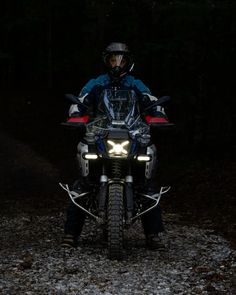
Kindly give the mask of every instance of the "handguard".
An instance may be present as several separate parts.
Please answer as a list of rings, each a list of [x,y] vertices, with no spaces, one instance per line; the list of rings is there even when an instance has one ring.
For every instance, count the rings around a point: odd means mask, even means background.
[[[87,114],[86,116],[70,117],[66,122],[62,123],[62,125],[72,127],[81,127],[85,126],[86,122],[87,124],[89,120],[89,116]]]
[[[149,115],[148,115],[146,116],[145,117],[145,118],[148,124],[157,123],[169,123],[169,122],[166,118],[162,117],[153,117]]]
[[[155,117],[148,115],[144,117],[146,118],[145,119],[149,126],[150,125],[152,127],[164,128],[167,127],[174,127],[174,124],[169,122],[169,120],[167,118],[163,117]]]

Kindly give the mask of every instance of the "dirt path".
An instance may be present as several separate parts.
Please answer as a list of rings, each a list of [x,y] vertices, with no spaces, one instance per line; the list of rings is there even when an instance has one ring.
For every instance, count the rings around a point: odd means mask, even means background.
[[[211,221],[193,225],[190,218],[186,218],[186,214],[174,212],[172,205],[168,205],[168,199],[163,202],[166,233],[163,237],[166,247],[166,252],[157,252],[147,251],[144,246],[144,237],[139,223],[125,233],[125,261],[113,262],[108,260],[106,246],[100,238],[100,232],[92,221],[87,221],[81,240],[80,246],[77,250],[63,251],[58,245],[63,233],[64,212],[68,199],[58,186],[61,176],[58,170],[45,158],[39,155],[26,145],[1,132],[0,137],[0,174],[1,195],[0,264],[0,294],[12,295],[19,294],[107,294],[143,294],[235,294],[235,252],[230,243],[215,232]],[[173,192],[172,200],[180,201]],[[187,202],[188,211],[195,212]]]
[[[60,177],[59,171],[46,159],[36,153],[27,145],[22,143],[18,140],[13,139],[13,138],[5,133],[1,132],[0,135],[0,159],[1,163],[0,168],[0,185],[1,189],[0,196],[1,214],[12,215],[18,214],[18,212],[36,212],[44,214],[48,211],[57,211],[63,203],[63,198],[60,190],[58,184]]]

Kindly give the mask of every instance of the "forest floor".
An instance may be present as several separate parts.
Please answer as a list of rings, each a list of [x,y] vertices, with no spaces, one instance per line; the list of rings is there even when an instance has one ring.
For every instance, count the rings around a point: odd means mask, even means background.
[[[1,224],[1,238],[0,243],[1,259],[0,294],[162,294],[235,294],[235,286],[236,208],[235,204],[236,186],[236,160],[231,154],[209,153],[196,157],[192,154],[181,154],[176,159],[170,154],[163,158],[163,173],[159,179],[164,185],[172,185],[172,190],[161,202],[166,229],[166,233],[163,238],[168,250],[164,254],[145,250],[142,231],[137,223],[133,232],[127,234],[127,240],[132,241],[126,245],[127,258],[125,262],[111,262],[106,259],[106,249],[99,237],[99,232],[93,224],[88,222],[85,228],[78,251],[64,252],[58,247],[63,231],[64,215],[68,200],[64,192],[59,187],[57,183],[71,181],[74,170],[68,163],[72,162],[74,149],[67,142],[69,137],[54,124],[45,128],[50,121],[51,117],[42,122],[39,118],[48,118],[41,110],[32,119],[32,106],[27,99],[19,107],[30,108],[22,116],[15,110],[6,117],[2,117],[0,139],[0,174],[1,196],[0,200]]]
[[[121,261],[110,261],[107,257],[107,247],[101,237],[101,232],[93,221],[87,219],[78,249],[64,250],[60,247],[60,242],[63,235],[63,226],[68,198],[59,188],[58,183],[61,177],[58,169],[51,163],[28,146],[14,139],[7,134],[1,133],[0,138],[1,149],[0,153],[1,191],[0,206],[1,210],[0,249],[0,294],[8,295],[25,294],[31,295],[62,294],[81,295],[85,294],[104,295],[119,295],[148,294],[161,295],[184,294],[212,294],[216,295],[229,294],[235,294],[236,288],[236,279],[235,275],[236,261],[234,219],[229,213],[234,209],[214,198],[214,207],[206,209],[208,213],[202,211],[203,196],[201,201],[189,200],[188,196],[184,197],[183,191],[188,189],[184,186],[182,190],[180,184],[162,203],[164,220],[166,232],[161,236],[166,247],[165,251],[151,251],[145,248],[145,240],[141,226],[138,222],[125,232],[124,250],[125,258]],[[189,172],[190,180],[195,175]],[[196,189],[197,197],[202,192]],[[178,198],[178,188],[182,194]],[[191,187],[189,183],[188,193]],[[216,221],[221,218],[221,222]]]

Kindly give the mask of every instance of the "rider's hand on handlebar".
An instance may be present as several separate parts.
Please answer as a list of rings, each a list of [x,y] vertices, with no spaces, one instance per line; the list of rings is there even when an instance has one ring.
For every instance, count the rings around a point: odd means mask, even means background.
[[[70,106],[69,113],[69,117],[74,117],[81,116],[81,111],[79,109],[77,104],[73,104]]]

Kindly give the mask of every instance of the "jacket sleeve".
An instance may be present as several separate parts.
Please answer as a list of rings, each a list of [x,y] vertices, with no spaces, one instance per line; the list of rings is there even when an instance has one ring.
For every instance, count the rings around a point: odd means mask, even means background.
[[[142,94],[147,94],[151,95],[151,91],[150,90],[141,80],[137,79],[134,80],[134,85],[135,87],[138,91],[139,92]]]
[[[152,116],[159,117],[163,118],[161,117],[167,118],[164,108],[160,106],[156,106],[150,107],[155,101],[158,101],[158,98],[152,95],[152,94],[149,88],[140,80],[135,80],[135,86],[140,94],[140,104],[142,109],[144,110],[149,107],[148,111],[147,113]]]
[[[97,83],[96,84],[96,79],[92,79],[88,81],[82,89],[81,92],[80,92],[78,97],[81,102],[82,103],[83,103],[86,96],[87,95],[89,94]]]
[[[72,104],[70,107],[69,111],[69,115],[70,117],[77,116],[81,116],[85,114],[87,109],[92,106],[93,101],[93,97],[92,92],[93,94],[93,89],[96,85],[96,81],[95,79],[91,79],[91,80],[87,82],[80,92],[78,96],[79,101],[85,106],[83,107],[78,104]]]

